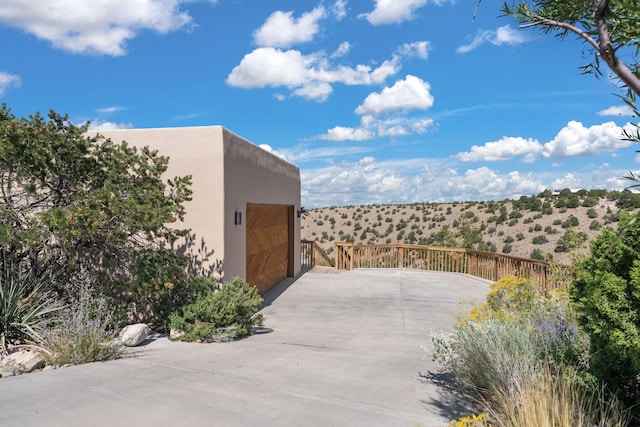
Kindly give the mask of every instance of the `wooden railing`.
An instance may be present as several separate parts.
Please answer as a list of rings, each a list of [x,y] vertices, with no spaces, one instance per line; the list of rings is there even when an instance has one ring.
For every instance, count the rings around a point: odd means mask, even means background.
[[[482,251],[468,249],[399,244],[375,245],[355,245],[351,243],[336,242],[336,256],[335,265],[337,269],[346,270],[357,268],[406,268],[450,272],[463,273],[493,281],[509,275],[515,275],[529,278],[537,283],[540,289],[553,289],[558,287],[567,286],[574,276],[571,267],[559,265],[552,266],[547,262]]]
[[[301,262],[302,266],[312,267],[319,266],[334,267],[333,261],[321,247],[315,241],[301,240]]]

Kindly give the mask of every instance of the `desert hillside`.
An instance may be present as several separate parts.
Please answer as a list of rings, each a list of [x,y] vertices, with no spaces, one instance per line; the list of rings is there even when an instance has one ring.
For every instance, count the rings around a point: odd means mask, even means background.
[[[606,227],[616,229],[620,211],[632,211],[640,208],[640,195],[629,191],[582,190],[575,192],[566,189],[555,193],[548,191],[529,197],[524,196],[517,200],[441,203],[422,203],[391,205],[370,205],[318,208],[307,211],[302,217],[302,240],[316,240],[332,257],[335,241],[346,241],[360,244],[404,243],[456,247],[465,247],[537,259],[552,259],[565,264],[571,264],[573,256],[587,250],[588,242]]]

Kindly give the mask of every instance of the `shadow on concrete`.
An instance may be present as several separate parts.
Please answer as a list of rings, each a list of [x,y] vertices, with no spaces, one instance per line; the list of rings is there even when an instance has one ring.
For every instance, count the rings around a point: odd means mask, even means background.
[[[147,346],[160,339],[167,338],[167,335],[163,333],[157,332],[152,332],[142,343],[135,347],[143,347]]]
[[[151,346],[158,341],[167,339],[167,335],[163,333],[156,332],[152,332],[143,342],[136,346],[132,347],[125,347],[121,358],[137,358],[145,355],[152,351]]]
[[[309,267],[302,267],[301,272],[296,276],[292,277],[288,277],[283,280],[274,286],[266,292],[263,296],[263,302],[260,308],[260,310],[271,305],[274,301],[307,272],[312,269]]]
[[[445,372],[442,373],[429,371],[425,373],[419,372],[419,380],[424,383],[429,383],[437,386],[437,397],[431,398],[430,401],[423,401],[424,404],[436,408],[441,416],[451,420],[481,412],[480,409],[469,395],[460,391],[460,387],[455,382],[450,374]]]

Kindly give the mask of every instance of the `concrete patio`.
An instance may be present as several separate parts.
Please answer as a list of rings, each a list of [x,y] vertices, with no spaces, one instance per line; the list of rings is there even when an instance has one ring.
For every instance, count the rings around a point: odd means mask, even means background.
[[[285,281],[272,290],[263,311],[269,331],[236,342],[220,344],[196,344],[169,342],[166,338],[155,336],[120,360],[69,367],[0,380],[0,426],[107,426],[111,425],[152,426],[445,426],[451,418],[469,414],[465,408],[466,403],[424,376],[438,368],[421,346],[430,345],[429,332],[451,329],[460,300],[481,300],[489,289],[486,281],[460,274],[406,270],[374,270],[361,269],[335,274],[306,272],[295,280]]]

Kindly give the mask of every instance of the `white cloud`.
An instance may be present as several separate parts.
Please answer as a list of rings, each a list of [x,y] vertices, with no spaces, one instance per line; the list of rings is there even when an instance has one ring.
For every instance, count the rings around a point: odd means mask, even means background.
[[[332,86],[328,83],[323,81],[311,81],[293,91],[293,95],[307,99],[311,100],[324,101],[329,97],[333,90]]]
[[[370,114],[377,115],[389,112],[395,110],[402,110],[406,111],[416,109],[425,109],[429,108],[433,105],[434,99],[430,92],[430,84],[417,77],[408,74],[405,79],[396,81],[393,86],[384,88],[380,93],[372,93],[367,96],[362,104],[356,108],[356,113],[363,115]]]
[[[344,42],[339,45],[339,47],[331,54],[331,58],[336,58],[344,56],[349,53],[349,52],[351,48],[351,44],[348,42]]]
[[[335,19],[339,21],[343,19],[347,15],[346,6],[346,0],[336,0],[332,6],[331,8],[331,12]]]
[[[309,75],[316,64],[323,60],[313,55],[304,55],[298,50],[282,50],[268,47],[266,48],[259,48],[244,56],[239,65],[234,68],[226,80],[232,86],[246,88],[258,88],[270,86],[276,87],[280,86],[297,87],[310,80]]]
[[[635,116],[632,108],[626,105],[620,105],[618,106],[612,106],[598,112],[598,115],[603,116]]]
[[[319,138],[334,141],[361,141],[371,139],[375,137],[375,133],[368,129],[362,128],[354,128],[348,127],[336,126],[335,128],[329,129],[327,133]]]
[[[420,59],[427,59],[429,51],[431,47],[430,43],[427,41],[418,41],[411,43],[407,43],[402,46],[398,48],[397,53],[402,56],[411,57],[416,57]]]
[[[179,115],[171,116],[169,120],[176,121],[191,120],[205,116],[208,112],[202,111],[200,112],[188,113]]]
[[[305,13],[298,19],[293,18],[293,12],[289,12],[277,11],[270,15],[262,26],[254,32],[254,40],[257,45],[265,47],[279,47],[286,48],[295,44],[309,42],[319,30],[318,22],[327,16],[324,7],[318,7],[309,12]]]
[[[430,128],[434,125],[434,120],[430,118],[424,118],[420,119],[411,120],[409,126],[413,133],[422,134],[426,132]]]
[[[125,108],[126,107],[116,106],[111,106],[109,107],[105,107],[96,109],[97,112],[100,113],[104,113],[108,114],[124,110]]]
[[[506,160],[519,156],[524,156],[524,162],[533,162],[538,154],[542,154],[545,158],[561,158],[581,156],[596,156],[606,152],[614,152],[620,149],[631,145],[631,141],[625,141],[621,139],[624,130],[631,132],[634,128],[630,123],[621,128],[612,122],[605,123],[586,128],[580,122],[570,121],[553,139],[543,145],[535,139],[519,137],[504,137],[497,141],[488,142],[481,146],[473,145],[469,151],[456,154],[454,157],[463,162],[473,162]],[[553,167],[560,167],[562,164],[553,163]]]
[[[491,43],[499,46],[503,44],[520,44],[528,41],[528,37],[526,36],[524,32],[513,29],[510,25],[506,25],[498,28],[496,31],[495,37],[491,40]]]
[[[515,171],[501,172],[486,166],[473,169],[458,169],[449,165],[445,159],[414,158],[410,159],[380,161],[369,154],[355,161],[330,164],[325,167],[301,169],[303,205],[309,207],[388,203],[437,202],[516,199],[523,195],[537,194],[545,189],[578,188],[604,188],[608,190],[621,190],[628,186],[629,182],[621,178],[627,174],[627,170],[611,169],[608,165],[569,173],[565,171],[541,171],[526,173]],[[340,147],[344,150],[350,147]]]
[[[494,45],[499,46],[506,44],[513,45],[520,44],[528,41],[528,37],[521,31],[516,30],[507,25],[506,25],[493,30],[480,30],[469,44],[460,46],[456,50],[457,53],[466,53],[475,49],[486,42],[488,42]]]
[[[358,16],[365,18],[373,25],[380,25],[398,23],[405,21],[414,19],[416,10],[428,3],[432,3],[438,5],[443,4],[449,0],[376,0],[374,10],[368,13]]]
[[[330,129],[324,134],[317,136],[318,139],[334,141],[362,141],[380,137],[396,137],[414,134],[424,134],[434,125],[433,119],[424,117],[411,117],[408,113],[412,110],[422,110],[427,109],[433,105],[434,99],[430,92],[430,84],[417,77],[409,75],[403,80],[398,80],[393,86],[384,88],[380,93],[372,93],[367,96],[362,104],[355,109],[356,114],[361,115],[359,127],[336,126]]]
[[[535,156],[543,150],[543,146],[537,140],[529,138],[527,139],[520,137],[504,137],[497,141],[488,142],[481,146],[473,145],[470,151],[457,154],[455,157],[464,162],[471,162],[492,161],[507,160],[519,156],[524,156],[524,161],[530,163],[535,159]]]
[[[402,116],[381,118],[369,115],[361,116],[360,127],[349,127],[337,126],[328,130],[327,133],[317,136],[318,139],[333,141],[363,141],[373,139],[379,137],[395,137],[416,134],[422,134],[427,132],[433,125],[433,120],[429,118],[417,118]]]
[[[372,151],[374,148],[364,145],[358,144],[349,146],[341,145],[318,146],[305,143],[297,146],[279,149],[277,152],[282,158],[293,163],[302,164],[319,161],[328,164],[335,164],[335,158],[345,156],[354,156],[363,155]]]
[[[399,198],[405,199],[410,196],[403,190],[410,187],[408,178],[387,165],[377,162],[374,158],[366,157],[356,162],[346,162],[319,169],[301,172],[301,179],[303,183],[302,196],[306,205],[311,207],[324,206],[327,201],[337,205],[368,203],[374,203],[388,199],[392,195]]]
[[[394,56],[391,60],[384,61],[379,67],[375,68],[365,65],[358,65],[352,68],[340,65],[336,66],[332,65],[325,54],[321,52],[305,55],[296,50],[283,50],[270,47],[259,48],[244,56],[240,63],[232,70],[227,79],[227,85],[245,88],[286,87],[292,90],[294,95],[312,100],[321,101],[326,100],[332,91],[332,84],[339,83],[350,85],[361,85],[380,84],[389,76],[395,74],[399,69],[399,58]]]
[[[357,204],[420,202],[433,201],[437,202],[475,200],[500,200],[506,198],[517,198],[523,195],[536,194],[548,187],[537,174],[523,174],[516,171],[501,173],[486,167],[458,171],[441,159],[416,159],[380,161],[368,155],[357,161],[340,163],[314,169],[303,169],[301,173],[303,205],[310,207]]]
[[[89,126],[89,130],[97,131],[104,130],[124,129],[128,129],[133,128],[133,123],[117,123],[108,121],[96,120],[91,122]]]
[[[449,181],[447,190],[442,193],[445,199],[464,200],[476,200],[479,196],[481,201],[490,199],[497,200],[504,195],[509,198],[515,198],[521,195],[536,193],[540,192],[544,187],[539,179],[532,174],[521,175],[517,170],[501,174],[490,168],[486,167],[481,167],[477,169],[469,169],[465,171],[464,175],[458,176],[454,179]]]
[[[21,80],[20,76],[13,74],[0,70],[0,96],[3,96],[6,90],[12,87],[17,88],[21,86]]]
[[[572,173],[567,173],[566,175],[553,181],[550,188],[555,189],[563,189],[567,188],[572,189],[578,189],[582,188],[582,180],[577,177]]]
[[[632,142],[621,139],[624,129],[632,132],[633,126],[628,124],[623,128],[619,127],[613,122],[608,122],[586,128],[582,123],[575,121],[570,121],[565,127],[558,132],[554,139],[544,144],[543,156],[550,158],[557,158],[581,156],[597,156],[605,152],[613,152],[619,149],[630,146]]]
[[[180,6],[190,0],[103,0],[99,1],[53,0],[43,2],[28,0],[3,0],[0,9],[0,22],[23,30],[41,39],[49,41],[57,48],[74,53],[86,53],[117,56],[124,55],[127,40],[133,39],[139,31],[152,30],[162,34],[192,25],[192,17],[187,13],[180,10]]]

